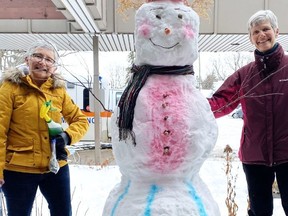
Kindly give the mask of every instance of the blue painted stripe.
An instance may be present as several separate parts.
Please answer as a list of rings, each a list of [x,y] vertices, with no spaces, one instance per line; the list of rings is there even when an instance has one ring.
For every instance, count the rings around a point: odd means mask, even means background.
[[[154,200],[155,196],[155,194],[159,191],[159,187],[157,185],[153,185],[150,187],[150,191],[146,200],[147,200],[147,204],[145,209],[144,216],[151,216],[151,206]]]
[[[130,180],[125,188],[124,192],[119,196],[112,210],[111,215],[112,216],[116,215],[115,214],[115,212],[118,206],[121,201],[122,200],[123,200],[125,196],[128,192],[130,187]]]
[[[199,214],[199,216],[207,216],[207,213],[206,213],[204,205],[200,197],[198,196],[196,191],[193,186],[190,182],[187,182],[188,189],[189,193],[190,194],[192,198],[195,202],[198,208]]]

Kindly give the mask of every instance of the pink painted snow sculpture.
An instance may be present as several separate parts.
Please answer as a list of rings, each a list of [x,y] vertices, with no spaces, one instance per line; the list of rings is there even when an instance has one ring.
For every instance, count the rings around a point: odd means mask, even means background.
[[[203,163],[208,157],[216,142],[217,136],[217,125],[206,98],[196,89],[193,69],[192,65],[198,56],[199,17],[190,7],[186,6],[180,1],[152,1],[141,5],[136,14],[135,38],[136,55],[135,64],[131,71],[133,75],[119,103],[119,112],[115,112],[112,118],[114,127],[112,132],[113,152],[122,176],[121,182],[111,191],[104,208],[103,216],[220,216],[219,209],[208,188],[198,174]]]

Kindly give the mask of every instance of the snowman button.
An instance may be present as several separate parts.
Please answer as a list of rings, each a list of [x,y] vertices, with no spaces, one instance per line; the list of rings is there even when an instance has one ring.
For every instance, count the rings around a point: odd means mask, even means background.
[[[169,96],[166,92],[164,95],[163,93],[163,98],[167,98]]]
[[[172,132],[170,130],[166,130],[162,133],[164,133],[164,135],[168,135]]]
[[[165,146],[163,149],[163,155],[167,155],[167,156],[171,155],[171,152],[169,146]]]
[[[168,106],[168,102],[166,102],[162,104],[162,107],[165,108]]]

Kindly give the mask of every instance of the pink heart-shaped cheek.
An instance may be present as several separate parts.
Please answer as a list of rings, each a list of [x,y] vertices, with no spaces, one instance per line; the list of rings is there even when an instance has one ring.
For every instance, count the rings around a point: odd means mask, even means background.
[[[141,24],[143,25],[139,26],[138,30],[138,34],[143,37],[149,37],[151,30],[149,29],[151,29],[150,25],[146,24]]]
[[[184,34],[186,39],[194,38],[195,33],[194,32],[191,26],[185,26],[184,29]]]

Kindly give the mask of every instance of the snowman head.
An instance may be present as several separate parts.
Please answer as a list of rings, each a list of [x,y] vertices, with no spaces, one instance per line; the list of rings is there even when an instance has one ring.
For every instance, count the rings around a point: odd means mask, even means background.
[[[177,66],[192,65],[198,56],[198,45],[199,23],[199,17],[195,11],[190,7],[186,6],[181,0],[156,0],[147,0],[150,2],[144,4],[137,10],[135,20],[135,44],[136,52],[135,65],[142,65],[167,66]]]

